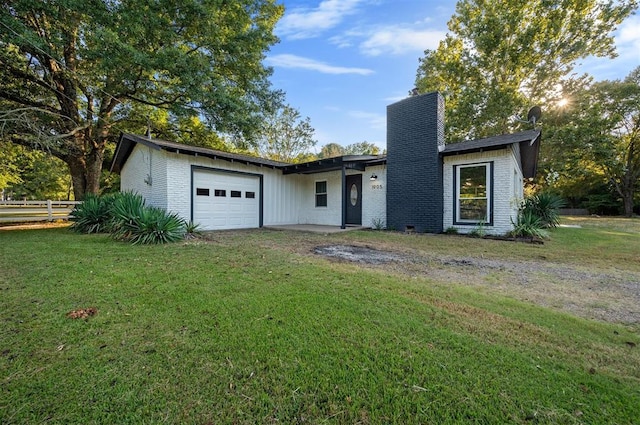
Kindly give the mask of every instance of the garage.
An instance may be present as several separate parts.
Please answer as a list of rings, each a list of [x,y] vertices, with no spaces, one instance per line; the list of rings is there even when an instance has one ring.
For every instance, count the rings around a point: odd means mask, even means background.
[[[193,174],[193,196],[193,222],[199,224],[203,230],[212,230],[257,228],[261,226],[260,214],[261,180],[261,175],[248,174],[230,171],[202,169],[194,169]]]

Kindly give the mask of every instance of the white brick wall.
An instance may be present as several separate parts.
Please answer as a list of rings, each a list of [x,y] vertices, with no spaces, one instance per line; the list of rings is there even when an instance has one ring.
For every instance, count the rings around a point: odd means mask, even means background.
[[[461,233],[468,233],[476,229],[477,225],[467,225],[453,224],[454,218],[454,165],[461,165],[494,161],[493,214],[493,225],[484,227],[485,233],[493,235],[503,235],[513,228],[511,220],[516,221],[518,206],[523,197],[523,186],[522,173],[520,169],[520,159],[515,157],[520,153],[510,146],[500,150],[449,156],[444,157],[443,166],[443,198],[444,202],[443,215],[443,226],[444,230],[451,227],[455,228]]]
[[[151,166],[150,162],[152,149],[138,144],[134,148],[131,154],[121,171],[121,191],[125,192],[130,191],[141,195],[148,200],[151,198],[152,186],[144,181],[149,181],[149,177],[154,178],[151,175]]]
[[[368,227],[375,227],[374,222],[379,220],[382,225],[386,227],[386,193],[387,187],[386,166],[368,167],[363,174],[363,198],[362,225]],[[376,174],[378,178],[374,181],[369,180],[372,174]]]
[[[142,145],[137,145],[121,171],[121,190],[140,193],[150,205],[161,207],[178,214],[187,220],[191,219],[191,165],[263,175],[263,192],[264,200],[263,225],[292,224],[312,224],[341,225],[342,193],[340,171],[307,175],[283,175],[280,171],[269,168],[185,155],[150,149]],[[518,204],[523,198],[522,173],[520,169],[519,150],[509,147],[501,150],[444,157],[443,228],[456,227],[461,234],[471,232],[477,225],[453,225],[453,209],[454,183],[453,166],[494,161],[494,185],[493,226],[485,226],[487,234],[502,235],[513,229],[511,220],[516,221]],[[363,226],[374,226],[374,220],[381,220],[386,226],[386,166],[369,167],[362,175]],[[327,180],[327,207],[315,207],[315,181]],[[376,181],[369,180],[372,173],[379,177]],[[361,172],[350,170],[346,174],[356,174]]]

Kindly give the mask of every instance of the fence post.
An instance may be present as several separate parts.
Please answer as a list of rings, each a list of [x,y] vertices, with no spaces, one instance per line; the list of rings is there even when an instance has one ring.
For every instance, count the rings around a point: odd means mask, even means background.
[[[48,217],[48,221],[53,221],[52,200],[47,200],[47,207]]]

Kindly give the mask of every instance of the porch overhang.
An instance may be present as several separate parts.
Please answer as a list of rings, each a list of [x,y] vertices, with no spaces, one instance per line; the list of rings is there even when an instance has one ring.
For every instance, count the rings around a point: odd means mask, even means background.
[[[367,167],[386,163],[386,155],[358,155],[356,156],[345,156],[329,158],[298,164],[292,164],[282,167],[283,174],[312,174],[319,173],[342,170],[352,170],[365,171]]]

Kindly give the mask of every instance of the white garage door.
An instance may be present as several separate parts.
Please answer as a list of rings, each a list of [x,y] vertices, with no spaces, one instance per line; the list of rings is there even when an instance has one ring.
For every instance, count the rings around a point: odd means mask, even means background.
[[[203,230],[239,229],[244,228],[259,228],[259,216],[260,180],[258,176],[213,171],[195,170],[193,176],[193,223],[199,223]]]

